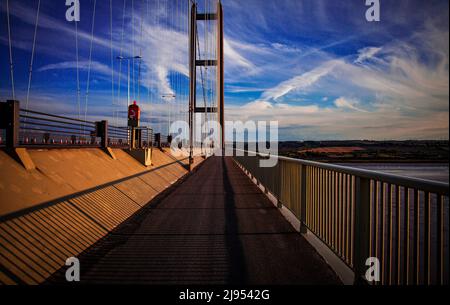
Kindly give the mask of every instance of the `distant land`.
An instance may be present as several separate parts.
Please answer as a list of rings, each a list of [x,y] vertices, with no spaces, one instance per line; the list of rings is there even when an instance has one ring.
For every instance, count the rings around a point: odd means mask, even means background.
[[[354,141],[291,141],[279,143],[279,155],[294,158],[333,163],[434,163],[449,163],[449,141],[433,141],[429,140],[421,141],[359,141]]]

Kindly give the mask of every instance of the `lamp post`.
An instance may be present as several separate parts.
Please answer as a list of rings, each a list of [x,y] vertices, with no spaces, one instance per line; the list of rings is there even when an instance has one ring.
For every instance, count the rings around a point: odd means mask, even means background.
[[[142,56],[127,57],[119,56],[116,58],[121,61],[123,60],[127,60],[128,68],[127,76],[128,78],[128,98],[127,102],[128,106],[131,104],[130,89],[130,64],[131,60],[139,59],[140,61],[142,58]]]
[[[174,94],[165,94],[161,96],[163,99],[168,101],[169,107],[168,127],[168,134],[170,137],[170,133],[171,117],[171,108],[170,101],[176,99],[176,95]]]
[[[127,96],[128,94],[127,101],[127,106],[128,108],[131,104],[130,87],[130,64],[131,60],[139,59],[143,59],[142,58],[141,56],[127,57],[119,56],[116,58],[120,61],[125,60],[127,60],[128,66],[128,73],[127,71],[128,78],[127,83],[128,81],[128,91]],[[131,137],[131,139],[130,143],[132,148],[135,148],[135,128],[130,127],[129,132],[129,137]]]

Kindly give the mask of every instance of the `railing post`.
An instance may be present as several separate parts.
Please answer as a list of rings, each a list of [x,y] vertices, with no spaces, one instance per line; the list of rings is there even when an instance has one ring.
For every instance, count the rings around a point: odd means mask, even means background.
[[[278,170],[277,177],[279,177],[279,181],[278,188],[279,186],[278,192],[274,194],[277,200],[277,207],[280,209],[284,208],[283,207],[283,203],[280,201],[283,199],[282,194],[283,187],[285,182],[285,178],[283,168],[280,163],[281,161],[279,160],[278,166]]]
[[[113,151],[109,146],[108,131],[108,121],[104,120],[105,121],[96,122],[96,136],[101,138],[101,147],[104,152],[109,155],[112,159],[116,160],[117,159]]]
[[[2,103],[0,110],[1,115],[0,120],[0,127],[6,130],[6,147],[11,150],[17,148],[19,145],[19,137],[20,119],[19,114],[20,116],[20,105],[19,101],[13,100],[9,100],[5,103]]]
[[[306,172],[307,167],[304,165],[300,165],[300,177],[301,181],[300,182],[301,186],[300,193],[300,233],[305,234],[307,233],[306,218],[306,199],[307,201],[306,192],[306,181],[307,177]]]
[[[370,256],[370,212],[370,201],[371,193],[370,186],[371,180],[366,178],[356,177],[355,180],[355,203],[354,210],[355,214],[354,227],[354,238],[353,257],[355,278],[354,280],[355,284],[367,283],[364,278],[367,268],[366,261]]]
[[[155,143],[157,148],[161,149],[161,133],[156,133],[155,136]]]
[[[101,139],[101,147],[104,149],[108,148],[108,121],[99,121],[101,122],[96,122],[96,131],[97,137],[100,137]]]
[[[30,156],[25,148],[19,148],[20,116],[20,102],[15,100],[8,100],[7,103],[0,103],[0,128],[5,129],[6,131],[6,149],[7,153],[24,166],[26,170],[32,170],[36,168]]]
[[[108,148],[108,121],[105,120],[101,122],[102,126],[102,130],[103,132],[102,136],[101,143],[102,148]]]
[[[136,135],[135,133],[136,139],[136,148],[138,149],[142,149],[143,147],[143,146],[142,129],[136,129]]]

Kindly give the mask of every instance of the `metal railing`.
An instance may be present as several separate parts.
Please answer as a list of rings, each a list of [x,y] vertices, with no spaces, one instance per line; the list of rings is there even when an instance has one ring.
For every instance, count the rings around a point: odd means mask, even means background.
[[[18,148],[16,147],[33,148],[69,148],[92,147],[101,147],[126,148],[130,147],[131,137],[129,127],[110,126],[107,121],[95,122],[77,119],[68,117],[29,110],[20,109],[20,105],[18,101],[9,101],[6,103],[0,103],[0,147]],[[152,129],[147,126],[138,128],[141,141],[138,146],[147,148],[152,147],[155,141],[155,137]]]
[[[96,123],[87,121],[50,114],[29,110],[20,109],[19,145],[25,147],[53,145],[76,146],[100,146],[100,140],[95,136],[96,127]]]
[[[130,141],[130,133],[129,128],[126,127],[108,126],[108,145],[115,148],[125,147],[129,147]]]
[[[449,284],[449,184],[436,182],[341,166],[282,157],[278,157],[278,164],[272,168],[259,167],[259,160],[268,156],[234,156],[235,161],[279,200],[279,202],[293,213],[301,223],[303,234],[308,229],[341,259],[355,274],[355,282],[364,281],[366,272],[370,268],[366,264],[368,258],[378,258],[380,265],[380,281],[373,284],[393,285],[422,284]]]

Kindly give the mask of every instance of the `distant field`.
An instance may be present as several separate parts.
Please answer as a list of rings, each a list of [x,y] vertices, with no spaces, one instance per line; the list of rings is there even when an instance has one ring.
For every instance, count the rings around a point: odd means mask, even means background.
[[[361,147],[319,147],[321,148],[317,148],[307,149],[299,151],[301,153],[335,153],[340,154],[351,153],[359,151],[362,151],[367,150]]]
[[[449,159],[449,142],[428,140],[420,141],[360,141],[357,140],[353,141],[315,141],[293,142],[279,142],[279,154],[285,156],[316,161],[346,163],[358,163],[362,162],[377,163],[447,163]]]

